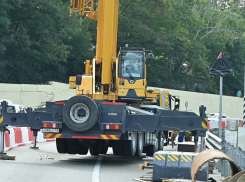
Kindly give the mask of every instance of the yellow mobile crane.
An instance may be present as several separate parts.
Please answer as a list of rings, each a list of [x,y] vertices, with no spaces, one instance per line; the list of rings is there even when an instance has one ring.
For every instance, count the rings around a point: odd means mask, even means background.
[[[57,152],[62,153],[86,155],[90,151],[91,155],[106,154],[109,147],[112,147],[114,155],[133,156],[141,156],[143,152],[149,156],[153,156],[154,152],[162,149],[169,130],[181,131],[191,131],[196,145],[199,136],[205,136],[207,125],[205,118],[205,107],[200,107],[200,116],[190,112],[176,111],[179,107],[179,100],[171,96],[165,88],[159,91],[147,90],[146,69],[146,51],[142,48],[133,48],[125,47],[121,48],[116,56],[117,42],[118,12],[119,0],[98,0],[98,12],[94,11],[94,0],[71,0],[71,16],[76,10],[81,16],[85,16],[97,21],[97,32],[96,55],[92,60],[85,60],[85,74],[70,77],[69,87],[76,90],[76,96],[66,100],[51,102],[47,102],[44,112],[33,111],[30,107],[26,113],[7,113],[7,102],[1,102],[0,127],[0,147],[4,140],[4,133],[7,125],[18,126],[30,126],[33,131],[34,137],[34,149],[36,146],[36,141],[37,133],[41,128],[46,138],[56,138]],[[172,97],[175,101],[175,105],[174,110],[171,110],[171,101]],[[148,57],[153,58],[153,54],[149,52]],[[2,152],[1,146],[0,153]]]
[[[118,14],[119,0],[98,0],[98,12],[94,11],[94,0],[71,0],[70,11],[71,16],[74,12],[78,12],[80,16],[85,16],[96,21],[97,21],[97,32],[96,55],[93,60],[86,60],[85,65],[85,74],[70,77],[70,88],[76,89],[76,95],[85,95],[95,100],[122,101],[128,103],[140,103],[144,102],[153,103],[157,103],[157,97],[160,97],[158,106],[169,109],[169,95],[168,90],[160,91],[147,90],[146,69],[146,53],[144,48],[132,48],[128,47],[120,48],[117,58],[116,54],[117,44]],[[155,56],[150,52],[147,57],[152,58]]]

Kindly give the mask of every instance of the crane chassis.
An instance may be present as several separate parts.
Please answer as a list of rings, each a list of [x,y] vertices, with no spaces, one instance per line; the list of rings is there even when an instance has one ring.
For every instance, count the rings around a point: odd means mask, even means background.
[[[66,124],[65,119],[72,114],[73,110],[66,110],[70,102],[63,100],[65,101],[49,102],[46,103],[46,108],[45,112],[33,111],[31,107],[27,109],[27,113],[7,113],[7,102],[1,102],[0,127],[0,153],[4,153],[4,134],[7,130],[6,126],[30,127],[33,132],[34,138],[34,148],[36,145],[36,140],[37,132],[41,130],[44,134],[45,138],[56,138],[57,151],[60,153],[77,154],[86,155],[89,148],[91,155],[106,154],[108,147],[112,147],[114,155],[129,156],[140,156],[144,152],[151,157],[156,151],[163,149],[164,143],[167,139],[169,131],[190,131],[194,137],[195,144],[197,145],[198,137],[205,137],[207,129],[207,122],[205,114],[206,107],[200,105],[200,116],[199,116],[192,112],[172,110],[168,110],[160,108],[153,108],[150,106],[144,105],[143,109],[133,107],[121,102],[116,102],[94,101],[95,105],[98,109],[98,119],[87,127],[84,131],[77,131],[71,128]],[[73,117],[86,117],[85,113],[78,113],[73,115]],[[74,99],[85,96],[75,96]]]

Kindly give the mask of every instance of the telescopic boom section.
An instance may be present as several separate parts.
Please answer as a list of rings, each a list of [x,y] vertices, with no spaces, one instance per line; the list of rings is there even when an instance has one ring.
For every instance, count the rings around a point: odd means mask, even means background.
[[[119,0],[98,0],[98,12],[93,12],[93,7],[94,3],[93,0],[71,0],[70,14],[72,15],[74,11],[79,12],[79,15],[82,16],[86,14],[87,17],[97,21],[97,34],[96,57],[96,64],[102,63],[101,76],[101,85],[110,85],[112,82],[112,63],[116,61],[117,36],[118,22],[118,14]]]

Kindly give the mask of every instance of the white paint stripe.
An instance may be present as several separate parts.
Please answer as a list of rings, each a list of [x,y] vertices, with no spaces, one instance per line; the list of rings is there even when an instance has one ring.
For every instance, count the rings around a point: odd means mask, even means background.
[[[101,154],[98,158],[93,171],[92,182],[99,182],[99,173],[101,161],[103,157]]]

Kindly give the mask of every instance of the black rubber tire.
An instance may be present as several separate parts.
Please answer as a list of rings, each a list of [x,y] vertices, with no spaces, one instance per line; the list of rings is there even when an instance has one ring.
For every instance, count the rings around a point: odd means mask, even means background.
[[[66,143],[66,139],[60,138],[56,138],[56,146],[58,153],[68,153]]]
[[[123,156],[123,148],[122,141],[113,141],[113,145],[112,146],[113,150],[113,154],[117,156]]]
[[[79,143],[78,139],[66,139],[67,153],[70,154],[78,154],[78,151]]]
[[[124,140],[123,143],[123,155],[129,157],[131,157],[135,155],[136,149],[134,152],[131,147],[132,140]]]
[[[100,151],[98,146],[91,146],[90,149],[90,153],[91,155],[95,155],[95,156],[99,155]]]
[[[141,157],[143,152],[144,146],[144,134],[142,133],[137,133],[137,148],[134,156],[137,157]]]
[[[143,149],[142,153],[146,153],[146,146],[144,146]]]
[[[169,132],[168,131],[164,131],[164,134],[166,142],[164,143],[164,147],[165,146],[169,145],[169,133],[168,135]]]
[[[147,146],[146,147],[146,155],[152,157],[153,155],[156,151],[155,145],[149,145]]]
[[[164,142],[164,138],[165,136],[163,132],[164,131],[159,131],[158,134],[158,151],[162,151],[164,147]],[[163,141],[160,141],[162,140],[163,140]],[[163,142],[162,144],[161,142]]]
[[[108,146],[101,146],[100,150],[100,154],[106,154],[108,150]]]
[[[63,115],[63,119],[66,125],[70,128],[75,131],[84,131],[88,130],[94,126],[97,123],[98,119],[98,108],[94,100],[86,96],[75,96],[66,101],[65,106],[64,104],[62,115]],[[78,104],[76,103],[81,103],[88,107],[89,113],[89,115],[86,121],[80,123],[73,121],[70,115],[70,109],[71,109],[73,105]]]
[[[134,156],[137,148],[137,134],[138,133],[134,132],[132,133],[131,134],[131,140],[124,140],[123,143],[123,152],[124,156],[126,156],[130,157]]]
[[[81,144],[78,148],[78,154],[81,155],[86,155],[88,152],[88,147],[84,146],[81,146]]]

